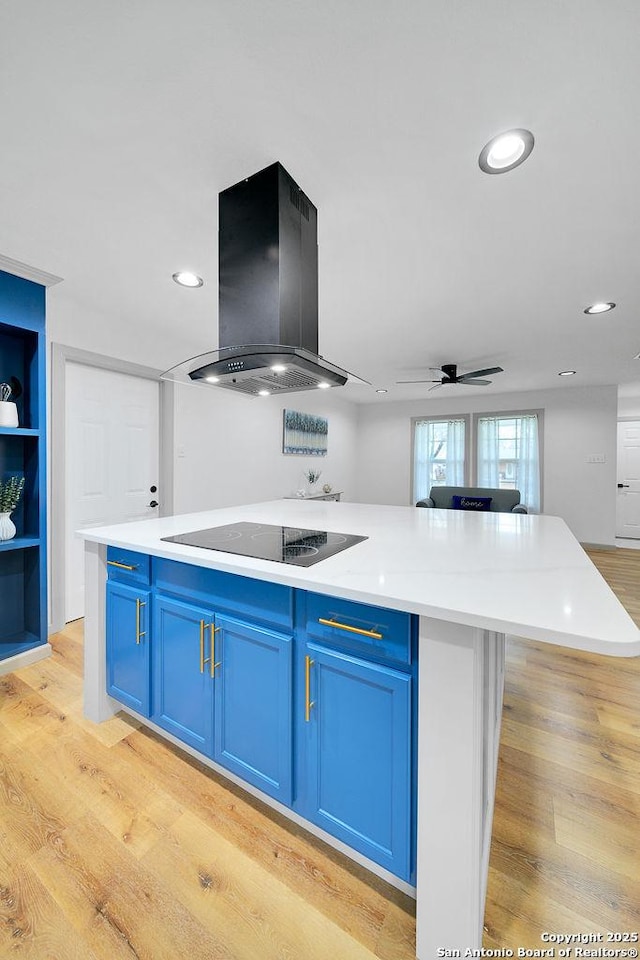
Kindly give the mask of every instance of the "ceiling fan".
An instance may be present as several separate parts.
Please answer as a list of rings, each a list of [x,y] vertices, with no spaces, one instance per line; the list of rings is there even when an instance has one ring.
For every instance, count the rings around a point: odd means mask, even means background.
[[[437,389],[444,385],[453,384],[488,385],[493,381],[483,378],[487,376],[503,372],[503,368],[498,366],[469,372],[464,374],[457,375],[457,364],[444,364],[439,368],[427,368],[435,372],[440,372],[444,375],[436,379],[424,380],[413,380],[395,381],[400,384],[434,383],[430,390]]]

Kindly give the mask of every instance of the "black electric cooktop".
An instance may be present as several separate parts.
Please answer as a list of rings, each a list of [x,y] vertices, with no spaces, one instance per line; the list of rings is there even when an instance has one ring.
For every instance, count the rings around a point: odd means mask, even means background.
[[[308,567],[369,538],[363,536],[247,522],[240,522],[160,539],[166,541],[262,559]]]

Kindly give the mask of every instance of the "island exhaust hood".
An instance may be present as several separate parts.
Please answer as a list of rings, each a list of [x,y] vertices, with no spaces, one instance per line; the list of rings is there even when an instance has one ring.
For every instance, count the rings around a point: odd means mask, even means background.
[[[275,163],[219,194],[219,349],[196,357],[169,370],[162,376],[168,379],[214,385],[253,395],[279,394],[343,385],[349,380],[365,382],[318,356],[318,279],[317,210],[280,163]]]

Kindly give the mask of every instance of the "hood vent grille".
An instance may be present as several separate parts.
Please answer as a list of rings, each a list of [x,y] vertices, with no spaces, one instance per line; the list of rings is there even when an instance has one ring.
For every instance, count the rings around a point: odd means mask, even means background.
[[[231,382],[220,381],[219,386],[252,395],[257,395],[262,390],[268,390],[270,394],[294,392],[318,387],[318,378],[301,370],[290,370],[281,374],[265,374]]]

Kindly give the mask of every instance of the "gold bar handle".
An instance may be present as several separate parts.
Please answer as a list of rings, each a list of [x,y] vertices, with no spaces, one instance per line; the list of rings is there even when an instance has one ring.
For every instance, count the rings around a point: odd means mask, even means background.
[[[215,668],[222,666],[222,661],[215,661],[215,635],[222,627],[216,627],[213,622],[209,625],[211,632],[211,661],[210,674],[213,679],[215,676]]]
[[[319,617],[318,622],[321,624],[365,636],[375,639],[383,640],[383,634],[373,630],[368,630],[341,623],[332,619],[330,620]]]
[[[308,654],[305,658],[305,722],[309,722],[311,709],[316,703],[310,699],[310,675],[311,667],[314,663],[314,661]]]
[[[210,658],[205,658],[205,632],[207,625],[204,619],[200,619],[200,673],[204,673],[205,664],[210,662]]]
[[[146,606],[146,603],[142,601],[138,598],[136,598],[136,644],[140,645],[141,638],[146,635],[146,631],[141,632],[140,628],[141,614],[141,608]]]
[[[129,571],[133,571],[137,569],[137,565],[132,565],[126,564],[116,561],[108,560],[107,564],[115,567]]]

